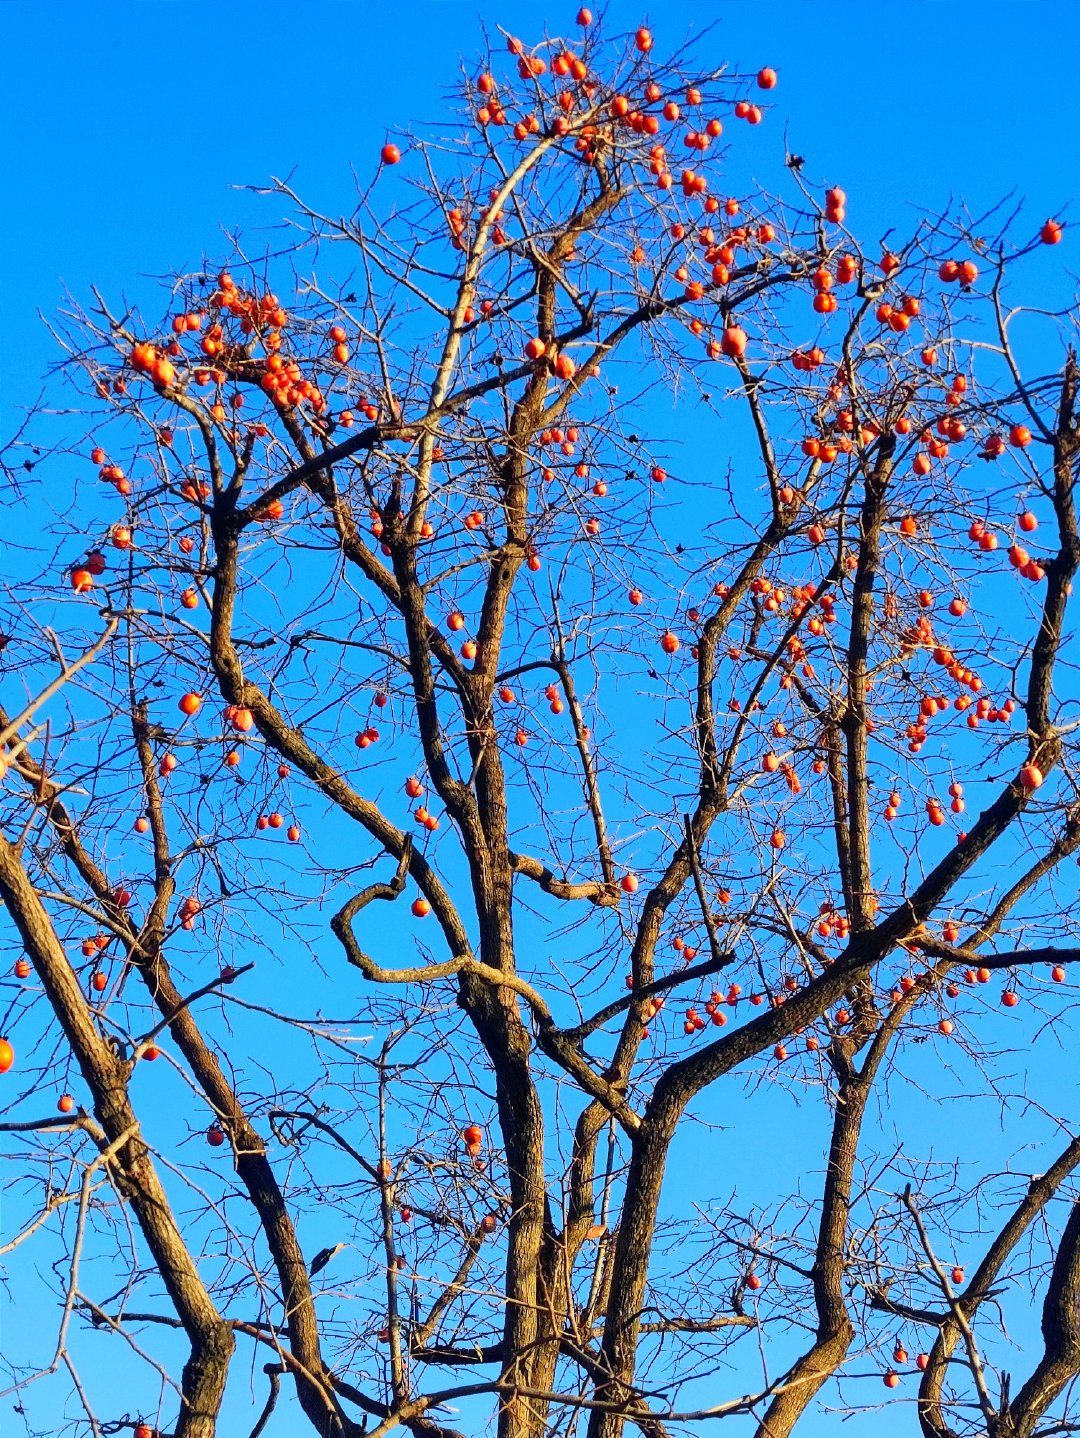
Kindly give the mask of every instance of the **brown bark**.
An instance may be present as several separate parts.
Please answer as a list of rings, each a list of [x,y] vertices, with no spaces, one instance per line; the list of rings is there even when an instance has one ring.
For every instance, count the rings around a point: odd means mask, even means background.
[[[120,1058],[100,1034],[58,937],[15,847],[0,835],[0,892],[93,1098],[95,1115],[109,1144],[119,1144],[111,1164],[120,1192],[125,1196],[191,1345],[181,1378],[182,1404],[175,1431],[176,1438],[214,1438],[234,1346],[233,1333],[214,1305],[178,1227],[128,1095],[130,1063]]]

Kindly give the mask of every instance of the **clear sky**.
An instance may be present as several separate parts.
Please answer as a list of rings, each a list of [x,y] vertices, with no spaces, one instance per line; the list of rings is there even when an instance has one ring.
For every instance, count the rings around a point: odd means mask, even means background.
[[[180,270],[216,248],[218,230],[252,229],[281,219],[274,205],[233,188],[291,174],[309,201],[347,207],[352,167],[369,174],[386,129],[439,118],[441,93],[458,74],[457,56],[477,53],[483,24],[571,30],[575,3],[478,4],[468,0],[335,0],[187,3],[183,0],[4,0],[0,17],[6,56],[0,100],[5,155],[0,185],[5,263],[0,274],[1,396],[6,427],[56,353],[37,316],[59,305],[66,286],[84,298],[89,284],[133,291],[133,277]],[[768,123],[739,139],[760,152],[762,179],[775,171],[787,126],[789,148],[807,156],[808,172],[849,190],[851,219],[866,237],[900,218],[896,207],[915,201],[930,207],[961,193],[975,211],[1015,192],[1039,222],[1070,198],[1076,185],[1075,106],[1063,62],[1080,36],[1080,7],[1068,0],[956,0],[701,3],[641,7],[619,1],[608,8],[612,24],[634,27],[646,12],[664,44],[692,29],[715,25],[712,46],[747,70],[772,63],[781,77]]]
[[[286,176],[311,204],[334,211],[350,208],[354,174],[370,176],[387,131],[439,119],[443,93],[483,46],[483,27],[571,29],[577,0],[501,4],[470,0],[311,0],[205,3],[184,0],[1,0],[0,38],[5,54],[0,106],[4,156],[0,177],[0,442],[14,431],[58,352],[43,320],[71,293],[85,301],[92,283],[114,299],[149,292],[154,277],[197,266],[203,254],[223,250],[222,233],[244,232],[258,248],[283,215],[279,203],[236,188]],[[891,0],[814,0],[664,3],[647,9],[618,0],[606,9],[612,28],[631,28],[647,19],[664,45],[712,25],[711,51],[748,70],[771,64],[780,74],[767,123],[741,140],[764,181],[778,173],[786,149],[805,156],[809,176],[847,188],[852,221],[867,243],[908,218],[910,205],[933,210],[959,194],[976,214],[1007,197],[1024,206],[1033,230],[1048,214],[1079,220],[1073,58],[1080,43],[1080,8],[1074,0]],[[772,1134],[766,1123],[743,1151],[732,1187],[767,1166]],[[687,1150],[676,1154],[672,1180],[687,1192],[700,1157]],[[809,1167],[821,1135],[810,1136]],[[789,1110],[777,1100],[776,1122]]]

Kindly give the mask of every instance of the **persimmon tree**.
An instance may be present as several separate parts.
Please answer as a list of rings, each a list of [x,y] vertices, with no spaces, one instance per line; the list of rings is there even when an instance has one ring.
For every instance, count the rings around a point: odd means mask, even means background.
[[[9,1397],[29,1416],[52,1384],[71,1432],[202,1435],[309,1425],[316,1434],[644,1434],[711,1431],[717,1420],[779,1438],[813,1413],[852,1413],[907,1395],[894,1420],[931,1438],[1073,1432],[1080,1356],[1080,1139],[1069,1106],[1076,995],[1075,860],[1080,844],[1069,607],[1080,548],[1073,493],[1080,443],[1073,315],[1021,290],[1032,253],[1063,238],[1061,222],[946,212],[860,241],[840,190],[790,156],[769,192],[737,179],[741,126],[763,122],[776,78],[661,53],[649,30],[606,37],[585,10],[570,38],[515,37],[466,73],[455,122],[388,140],[348,218],[315,212],[281,182],[268,192],[295,217],[288,246],[176,276],[153,311],[96,293],[55,320],[67,438],[38,441],[33,421],[3,455],[9,481],[41,537],[39,570],[6,593],[0,866],[9,970],[4,999],[5,1215],[14,1304],[56,1302],[56,1325],[8,1354]],[[970,1154],[948,1144],[950,1103],[981,1133]],[[764,1131],[769,1161],[754,1175],[739,1154]]]

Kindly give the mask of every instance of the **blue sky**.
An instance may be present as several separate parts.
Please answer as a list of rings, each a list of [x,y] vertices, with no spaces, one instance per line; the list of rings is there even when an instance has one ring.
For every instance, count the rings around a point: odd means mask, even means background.
[[[242,231],[257,249],[283,217],[280,203],[236,188],[286,176],[315,207],[349,208],[355,172],[365,182],[387,133],[440,118],[441,94],[458,79],[458,53],[472,69],[484,25],[571,30],[576,4],[481,5],[440,0],[391,5],[360,0],[200,4],[176,0],[54,4],[6,0],[3,15],[7,55],[0,113],[7,144],[0,194],[5,219],[0,237],[0,439],[13,432],[57,352],[41,317],[62,304],[65,289],[84,301],[93,283],[112,298],[149,293],[154,277],[197,266],[203,254],[223,249],[222,234]],[[609,26],[631,28],[648,17],[661,45],[713,24],[708,50],[750,71],[768,63],[780,72],[767,122],[741,139],[744,163],[768,184],[788,149],[806,157],[808,175],[847,188],[851,221],[868,242],[908,218],[912,204],[932,210],[961,194],[976,214],[1012,194],[1036,227],[1048,214],[1071,216],[1076,183],[1074,106],[1061,65],[1080,40],[1080,9],[1069,3],[805,3],[755,3],[609,6]],[[780,1094],[762,1099],[763,1121],[743,1143],[731,1178],[747,1192],[766,1191],[772,1124],[790,1123],[790,1103]],[[943,1149],[976,1158],[996,1144],[992,1118],[976,1125],[958,1108],[935,1113]],[[700,1162],[691,1131],[674,1158],[672,1192],[690,1203]],[[794,1129],[809,1173],[818,1161],[822,1134],[808,1123]]]
[[[456,56],[479,50],[480,24],[572,30],[576,4],[479,5],[452,0],[389,4],[356,0],[201,4],[175,0],[93,3],[4,0],[5,80],[0,106],[7,141],[2,186],[6,260],[0,280],[0,322],[4,339],[0,396],[7,425],[55,354],[36,314],[59,304],[65,286],[83,297],[92,281],[111,293],[135,289],[133,277],[181,269],[215,248],[219,228],[252,230],[281,218],[273,205],[234,188],[290,174],[311,203],[347,204],[351,166],[366,177],[388,129],[439,118],[441,92],[457,78]],[[772,63],[781,77],[768,122],[741,140],[760,154],[760,178],[769,176],[781,155],[786,124],[790,149],[807,157],[808,171],[849,190],[849,218],[869,237],[914,199],[930,208],[961,192],[975,212],[1015,192],[1038,223],[1068,200],[1075,172],[1075,109],[1061,62],[1080,32],[1078,7],[1050,0],[988,3],[816,3],[669,4],[649,10],[619,1],[609,11],[611,23],[632,28],[647,14],[664,45],[703,25],[715,25],[710,45],[748,70]]]

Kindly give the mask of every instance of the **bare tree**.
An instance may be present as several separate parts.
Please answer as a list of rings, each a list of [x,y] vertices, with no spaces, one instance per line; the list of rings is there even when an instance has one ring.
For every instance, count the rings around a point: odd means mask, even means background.
[[[1056,221],[1032,236],[1020,216],[936,214],[866,247],[847,229],[844,192],[811,184],[792,157],[777,190],[727,197],[742,123],[757,124],[776,76],[707,68],[692,51],[659,60],[648,31],[606,40],[584,11],[579,39],[519,43],[466,80],[460,125],[389,144],[349,218],[320,214],[275,182],[296,223],[287,249],[175,279],[156,318],[97,294],[56,321],[65,381],[86,396],[91,434],[70,436],[71,464],[96,473],[61,516],[40,487],[41,573],[7,592],[0,874],[14,973],[4,1017],[12,1284],[50,1270],[61,1316],[37,1367],[7,1358],[10,1384],[28,1415],[47,1375],[81,1406],[71,1432],[201,1435],[306,1421],[319,1436],[497,1431],[501,1438],[703,1432],[725,1417],[762,1438],[784,1438],[807,1413],[860,1411],[919,1386],[906,1412],[927,1438],[1073,1432],[1080,1353],[1079,1138],[1053,1054],[1073,1051],[1075,853],[1080,846],[1068,608],[1080,553],[1073,489],[1080,449],[1072,314],[1014,301],[1028,252],[1063,237]],[[128,1374],[125,1412],[100,1397],[103,1353]],[[971,1117],[973,1157],[948,1131],[954,1104]],[[265,1359],[261,1389],[233,1357],[246,1348]],[[30,430],[4,454],[11,479]]]

